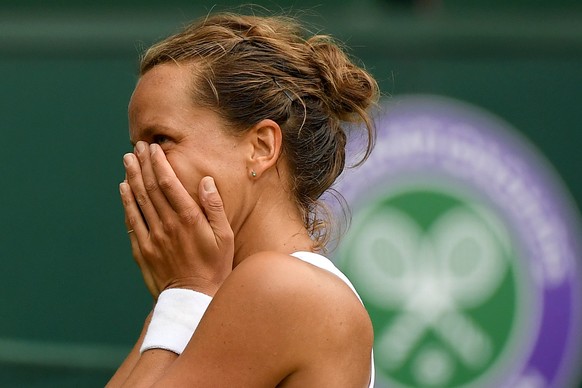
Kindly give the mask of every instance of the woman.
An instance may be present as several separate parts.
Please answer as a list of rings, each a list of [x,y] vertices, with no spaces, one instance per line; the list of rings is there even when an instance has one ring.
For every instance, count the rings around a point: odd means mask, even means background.
[[[302,29],[291,19],[220,14],[211,16],[150,48],[142,59],[140,77],[129,105],[130,137],[136,149],[123,157],[127,178],[120,186],[132,251],[156,304],[133,350],[110,381],[108,386],[283,387],[365,387],[373,385],[372,343],[373,333],[370,319],[348,280],[324,257],[314,253],[323,248],[328,225],[320,219],[318,200],[344,169],[346,136],[341,123],[363,121],[368,142],[364,159],[370,152],[374,132],[366,110],[378,97],[377,85],[371,76],[351,62],[341,49],[326,36],[301,37]]]

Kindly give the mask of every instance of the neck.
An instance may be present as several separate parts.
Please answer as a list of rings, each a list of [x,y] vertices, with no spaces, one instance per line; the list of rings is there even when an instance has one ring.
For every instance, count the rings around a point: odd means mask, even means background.
[[[298,251],[313,251],[313,243],[303,223],[301,216],[294,203],[287,199],[274,200],[273,196],[265,190],[249,211],[235,231],[235,250],[233,267],[235,267],[246,258],[253,254],[263,251],[272,251],[289,254]]]

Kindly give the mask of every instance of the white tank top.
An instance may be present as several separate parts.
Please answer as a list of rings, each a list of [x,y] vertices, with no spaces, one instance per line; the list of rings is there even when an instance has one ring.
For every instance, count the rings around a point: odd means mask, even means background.
[[[350,281],[330,260],[323,256],[312,252],[301,251],[290,254],[293,256],[303,261],[330,272],[338,277],[349,286],[361,302],[361,299],[354,287]],[[370,374],[370,379],[369,388],[374,388],[375,374],[373,351],[372,352],[372,360]]]

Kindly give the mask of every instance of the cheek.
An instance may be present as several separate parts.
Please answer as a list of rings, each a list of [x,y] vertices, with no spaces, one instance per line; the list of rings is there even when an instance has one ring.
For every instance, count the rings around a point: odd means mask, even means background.
[[[197,169],[195,169],[192,162],[180,157],[171,154],[167,154],[166,156],[169,163],[173,169],[177,177],[190,195],[198,202],[198,186],[202,176],[199,174]]]

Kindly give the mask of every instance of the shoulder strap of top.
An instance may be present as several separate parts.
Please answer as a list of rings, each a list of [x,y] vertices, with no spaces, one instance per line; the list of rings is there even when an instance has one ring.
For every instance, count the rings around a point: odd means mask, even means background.
[[[338,277],[347,284],[358,297],[361,300],[355,288],[348,278],[327,258],[319,254],[311,252],[305,251],[300,251],[290,254],[293,256],[303,261],[325,270],[329,271]]]
[[[347,284],[358,298],[362,303],[362,301],[355,288],[347,277],[327,258],[319,254],[311,252],[305,251],[299,251],[291,254],[291,255],[305,262],[320,268],[328,271],[332,273],[338,277]],[[373,350],[372,352],[371,375],[370,377],[369,388],[374,388],[375,376],[375,372]]]

